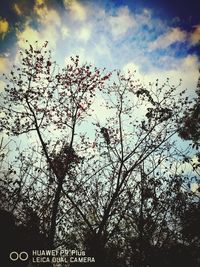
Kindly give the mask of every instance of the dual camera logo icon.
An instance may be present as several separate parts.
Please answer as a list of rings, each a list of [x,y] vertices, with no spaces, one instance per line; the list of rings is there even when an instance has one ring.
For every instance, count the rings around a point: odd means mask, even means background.
[[[26,261],[28,258],[28,253],[24,251],[17,253],[19,252],[13,251],[12,251],[9,256],[10,260],[13,261],[21,260],[22,261]]]

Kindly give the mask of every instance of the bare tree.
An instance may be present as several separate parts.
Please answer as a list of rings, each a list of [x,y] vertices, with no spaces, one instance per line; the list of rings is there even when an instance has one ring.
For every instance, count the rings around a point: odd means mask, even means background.
[[[105,80],[108,79],[110,74],[104,76],[96,67],[93,71],[91,65],[86,64],[81,66],[79,64],[79,57],[71,58],[71,63],[61,70],[58,69],[56,64],[51,58],[51,52],[46,50],[47,41],[42,48],[35,46],[29,45],[29,49],[20,52],[21,56],[21,67],[13,66],[13,70],[10,72],[10,76],[6,78],[9,82],[5,91],[3,111],[5,115],[0,126],[10,134],[18,135],[36,132],[37,137],[41,152],[47,162],[50,173],[48,179],[56,185],[56,189],[54,199],[52,205],[51,220],[49,234],[49,246],[53,246],[56,227],[56,222],[60,198],[63,184],[73,165],[78,165],[81,160],[74,149],[74,141],[76,134],[76,126],[80,125],[86,115],[94,97],[97,89],[102,87]],[[57,145],[58,152],[51,149]],[[56,137],[51,133],[56,130]]]
[[[71,63],[61,70],[52,59],[46,44],[41,48],[31,46],[21,54],[21,68],[15,67],[8,78],[8,85],[4,93],[4,116],[1,126],[7,133],[20,137],[25,135],[29,148],[23,140],[22,145],[27,148],[28,153],[20,151],[15,160],[18,166],[13,165],[12,170],[18,185],[16,190],[13,185],[8,193],[13,213],[23,215],[22,222],[28,208],[37,214],[40,221],[40,228],[46,235],[50,247],[75,247],[85,249],[89,255],[96,257],[96,266],[147,266],[150,262],[153,254],[152,250],[180,240],[181,224],[179,210],[185,207],[188,192],[186,188],[190,177],[184,170],[186,163],[183,159],[191,155],[191,149],[185,145],[181,148],[182,142],[177,133],[178,125],[186,107],[190,104],[180,89],[180,83],[176,86],[170,85],[168,78],[164,84],[157,83],[144,88],[132,73],[123,74],[119,71],[112,75],[112,81],[105,83],[111,76],[88,64],[80,65],[78,57],[71,59]],[[95,102],[103,98],[108,115],[101,123],[95,117]],[[14,200],[10,196],[15,192]],[[26,203],[26,210],[21,203]]]

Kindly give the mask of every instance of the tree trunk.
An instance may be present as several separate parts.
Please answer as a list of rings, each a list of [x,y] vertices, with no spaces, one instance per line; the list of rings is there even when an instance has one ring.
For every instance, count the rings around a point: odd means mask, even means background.
[[[51,220],[51,222],[49,234],[48,241],[50,248],[53,248],[54,246],[54,241],[56,229],[56,220],[58,209],[60,199],[61,195],[63,180],[64,179],[60,179],[57,187],[55,196],[53,204]]]

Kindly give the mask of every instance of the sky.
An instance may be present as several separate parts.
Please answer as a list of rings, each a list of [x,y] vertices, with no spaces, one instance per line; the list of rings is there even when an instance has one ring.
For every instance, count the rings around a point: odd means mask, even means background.
[[[10,1],[2,0],[0,6],[0,73],[6,73],[17,60],[17,51],[26,46],[25,39],[31,43],[37,40],[42,44],[47,40],[57,62],[62,65],[66,64],[71,56],[79,55],[82,62],[88,62],[98,67],[104,67],[110,71],[117,69],[135,71],[143,84],[158,79],[165,80],[167,76],[175,83],[179,83],[179,78],[183,79],[183,89],[194,92],[198,77],[198,68],[200,64],[200,18],[199,14],[200,4],[198,0],[132,0],[28,0],[14,0]],[[2,91],[5,81],[1,80],[0,87]]]
[[[30,43],[37,41],[42,45],[47,40],[54,57],[59,64],[63,66],[69,61],[70,56],[79,55],[81,62],[92,63],[95,67],[105,68],[109,71],[120,69],[124,71],[136,71],[138,77],[144,85],[154,82],[157,78],[162,82],[169,78],[172,83],[179,84],[179,80],[183,79],[181,89],[186,89],[189,95],[194,95],[199,75],[200,59],[200,0],[100,0],[2,0],[0,6],[0,92],[5,88],[5,82],[1,73],[9,73],[13,64],[18,63],[18,51],[27,47],[26,40]],[[96,105],[97,112],[103,120],[107,110],[98,109],[98,105]]]

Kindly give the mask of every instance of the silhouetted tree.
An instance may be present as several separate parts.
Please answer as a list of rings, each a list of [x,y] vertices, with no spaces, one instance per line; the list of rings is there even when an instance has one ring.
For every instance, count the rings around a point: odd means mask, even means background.
[[[91,65],[87,65],[79,66],[79,57],[71,58],[72,63],[60,71],[56,69],[56,64],[51,58],[51,52],[46,50],[47,41],[42,48],[34,47],[30,44],[28,49],[20,52],[21,56],[21,66],[18,67],[14,66],[9,77],[5,77],[9,81],[8,86],[5,90],[4,103],[4,117],[1,124],[1,128],[6,129],[9,134],[18,135],[36,131],[41,151],[47,162],[49,168],[55,177],[54,181],[56,188],[54,199],[52,203],[51,220],[49,234],[49,245],[53,247],[59,203],[61,196],[62,187],[70,168],[72,164],[78,164],[79,162],[73,148],[76,131],[76,126],[81,123],[89,108],[95,95],[96,89],[102,86],[104,82],[110,75],[102,75],[98,69],[92,70]],[[60,131],[60,135],[68,142],[68,152],[62,150],[58,153],[63,153],[58,156],[56,153],[52,159],[51,146],[54,141],[51,132],[54,128]]]
[[[113,74],[112,79],[105,87],[105,82],[111,76],[88,64],[80,65],[79,57],[71,58],[71,63],[60,70],[52,59],[46,42],[42,48],[30,45],[28,49],[21,53],[22,66],[13,68],[8,78],[8,85],[3,94],[4,102],[1,128],[17,140],[23,136],[22,148],[18,148],[10,162],[5,165],[2,180],[2,208],[14,214],[16,219],[28,229],[44,236],[51,248],[85,249],[88,256],[94,256],[96,260],[95,266],[156,266],[162,254],[166,256],[173,247],[182,252],[185,248],[180,236],[182,227],[180,210],[187,207],[188,188],[187,181],[191,181],[189,175],[187,180],[183,169],[188,162],[183,160],[191,155],[190,147],[182,147],[177,132],[180,119],[184,117],[185,106],[190,105],[180,90],[180,85],[171,86],[168,79],[161,85],[158,80],[155,86],[143,87],[130,72],[126,75],[119,71]],[[95,102],[103,98],[108,114],[103,123],[104,127],[95,119]],[[163,261],[163,266],[168,266],[167,257]]]
[[[183,118],[181,120],[179,131],[181,137],[187,140],[191,140],[193,142],[193,146],[197,148],[198,150],[200,143],[200,75],[198,81],[197,85],[196,92],[197,95],[192,106],[186,110],[185,111]],[[199,71],[200,73],[200,68]]]

